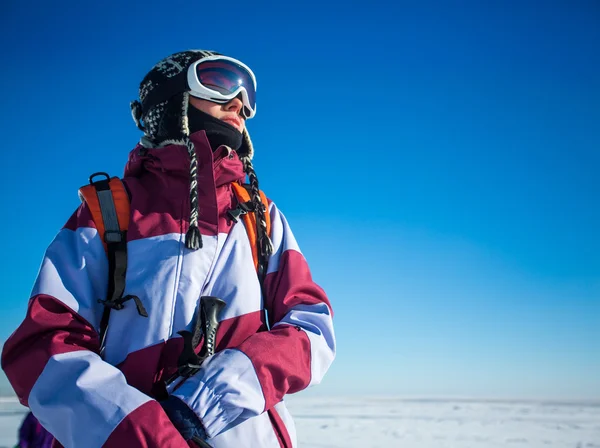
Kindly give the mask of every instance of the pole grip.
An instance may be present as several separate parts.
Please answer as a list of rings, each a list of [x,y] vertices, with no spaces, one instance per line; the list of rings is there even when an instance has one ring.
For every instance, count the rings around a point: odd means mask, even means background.
[[[204,335],[204,343],[198,356],[203,360],[215,353],[216,345],[216,335],[219,325],[218,317],[221,310],[225,307],[226,303],[218,297],[210,296],[202,296],[200,300],[200,312],[202,331]]]

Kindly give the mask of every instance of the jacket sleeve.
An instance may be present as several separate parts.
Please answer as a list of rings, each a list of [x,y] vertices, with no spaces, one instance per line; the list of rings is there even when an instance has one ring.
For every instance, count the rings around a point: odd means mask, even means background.
[[[108,264],[104,249],[88,209],[83,203],[46,250],[29,302],[25,319],[4,345],[2,356],[2,367],[23,405],[28,406],[43,426],[65,447],[188,447],[158,403],[128,384],[121,371],[102,360],[99,354],[99,339],[98,330],[103,306],[96,301],[106,296],[108,277]]]
[[[199,372],[176,389],[173,394],[187,403],[201,419],[209,437],[213,437],[251,417],[258,415],[270,409],[282,400],[284,395],[297,392],[320,382],[335,357],[335,339],[332,320],[332,310],[326,294],[312,279],[306,260],[302,254],[283,214],[271,202],[270,206],[271,224],[271,235],[275,251],[270,258],[264,285],[264,302],[268,312],[271,325],[270,331],[257,333],[251,336],[235,349],[226,349],[207,359]]]

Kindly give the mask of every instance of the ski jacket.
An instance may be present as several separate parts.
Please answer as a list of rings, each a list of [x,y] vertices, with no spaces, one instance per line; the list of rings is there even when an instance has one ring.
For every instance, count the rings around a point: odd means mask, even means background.
[[[189,221],[189,157],[185,146],[174,145],[149,150],[138,146],[131,151],[123,180],[131,197],[131,215],[127,237],[128,260],[125,293],[139,296],[149,316],[139,316],[132,300],[123,309],[111,311],[103,357],[99,355],[98,329],[104,306],[97,301],[106,297],[108,266],[105,250],[85,203],[81,205],[48,247],[31,295],[25,320],[4,344],[1,364],[19,398],[64,447],[109,447],[182,448],[187,446],[156,400],[166,396],[164,380],[175,373],[183,339],[176,332],[190,329],[200,296],[217,296],[227,303],[221,314],[215,355],[207,359],[199,372],[174,392],[200,417],[213,447],[296,447],[294,424],[282,398],[320,382],[336,354],[330,302],[322,289],[313,282],[310,271],[286,220],[273,202],[268,203],[274,252],[270,257],[262,292],[252,257],[252,248],[242,221],[232,222],[226,213],[237,205],[230,183],[244,181],[243,167],[236,153],[223,146],[213,153],[203,130],[192,135],[198,158],[199,223],[204,247],[194,251],[186,248],[184,243]]]

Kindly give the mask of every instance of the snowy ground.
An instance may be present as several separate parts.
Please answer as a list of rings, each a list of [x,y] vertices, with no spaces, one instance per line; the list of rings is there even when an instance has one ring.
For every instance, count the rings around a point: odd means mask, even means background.
[[[455,400],[395,399],[370,398],[361,400],[346,398],[312,398],[292,397],[288,401],[290,410],[296,418],[300,446],[308,448],[359,447],[458,448],[493,448],[497,447],[534,448],[600,448],[600,403],[576,404]]]
[[[358,398],[304,397],[298,396],[287,399],[289,408],[296,419],[300,448],[366,448],[373,447],[426,448],[600,448],[600,403],[570,403],[498,401]],[[25,411],[18,403],[9,399],[0,399],[0,448],[13,447],[16,441],[16,431]]]
[[[25,415],[26,409],[22,406],[13,398],[0,398],[0,448],[14,447],[17,441],[17,431],[20,424]]]

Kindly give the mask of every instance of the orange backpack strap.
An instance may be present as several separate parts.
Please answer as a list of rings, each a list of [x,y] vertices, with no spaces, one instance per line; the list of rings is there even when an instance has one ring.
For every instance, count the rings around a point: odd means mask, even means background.
[[[101,237],[105,249],[108,253],[108,248],[107,243],[117,243],[121,242],[128,227],[130,216],[130,204],[127,192],[122,182],[119,178],[115,177],[110,178],[107,173],[94,173],[90,178],[90,184],[84,186],[79,189],[79,195],[81,200],[86,202],[91,213],[98,232]],[[101,175],[107,179],[93,182],[93,178]]]
[[[241,215],[250,241],[255,268],[259,273],[258,240],[258,229],[256,221],[256,213],[252,210],[250,194],[245,186],[234,182],[231,185],[238,201],[238,207],[228,213],[235,222]],[[271,230],[271,224],[270,215],[268,212],[268,203],[264,191],[259,190],[261,201],[265,208],[265,217],[267,229],[267,235],[270,236]]]
[[[100,325],[100,350],[102,355],[111,309],[119,310],[124,308],[123,303],[133,298],[138,312],[141,316],[147,317],[147,313],[140,299],[136,296],[131,295],[123,296],[125,288],[125,281],[127,266],[127,233],[130,217],[130,203],[129,196],[122,181],[116,177],[110,177],[107,173],[100,172],[90,175],[90,183],[79,189],[79,198],[87,204],[107,254],[109,274],[106,300],[97,300],[105,306]],[[96,176],[104,176],[102,180],[93,181]]]

